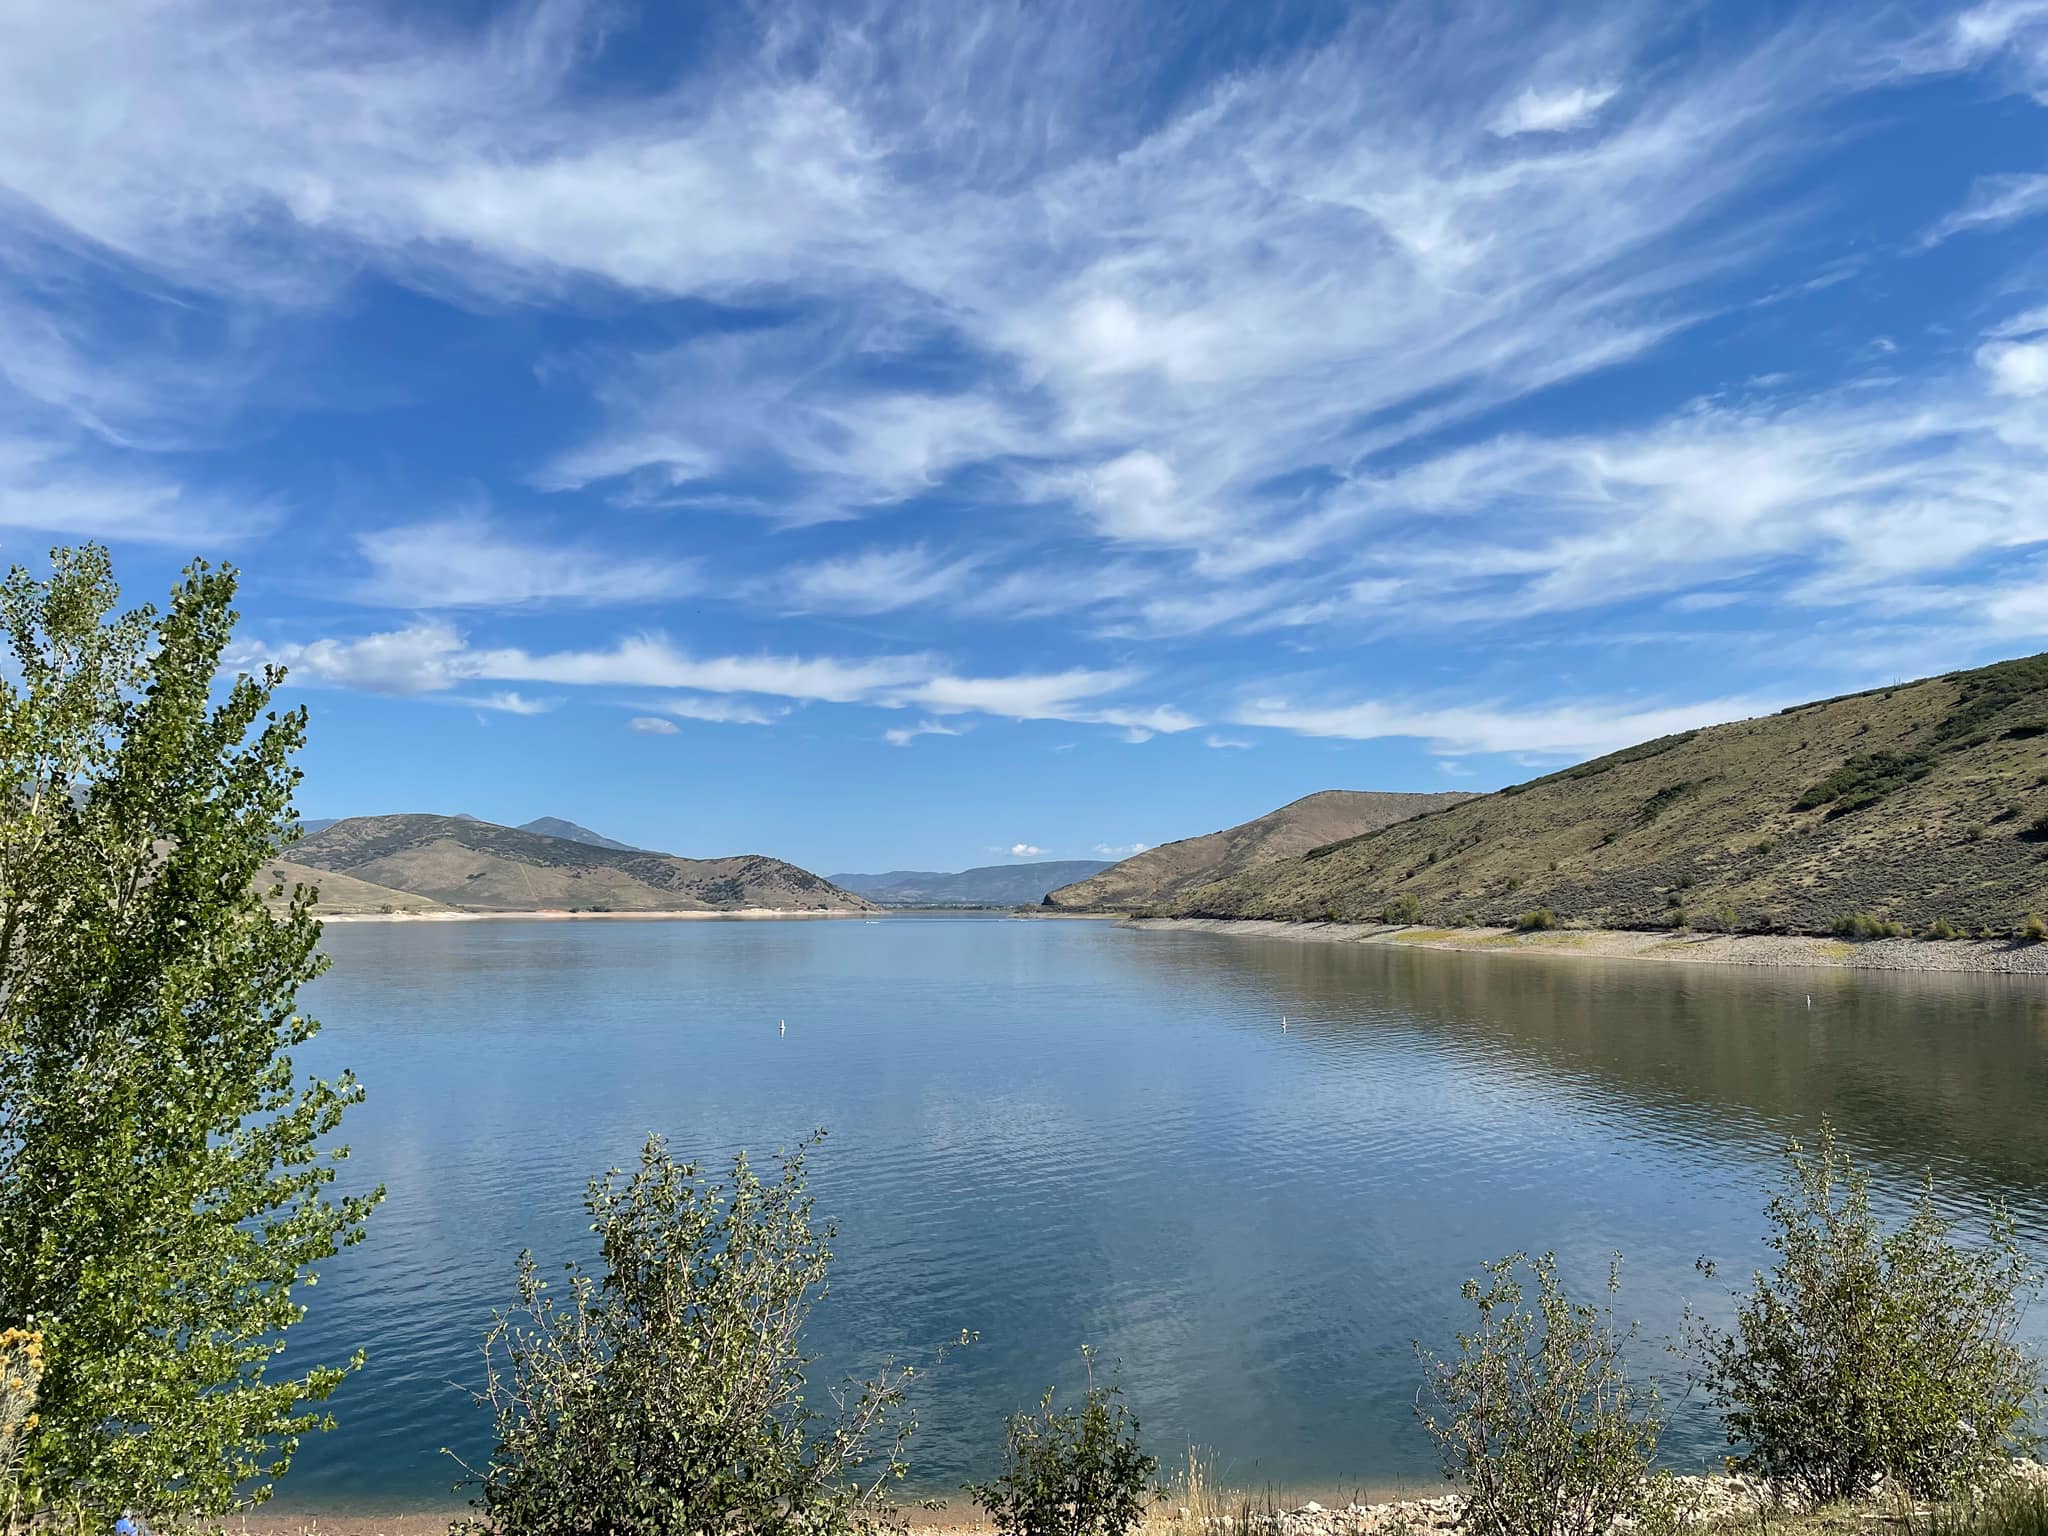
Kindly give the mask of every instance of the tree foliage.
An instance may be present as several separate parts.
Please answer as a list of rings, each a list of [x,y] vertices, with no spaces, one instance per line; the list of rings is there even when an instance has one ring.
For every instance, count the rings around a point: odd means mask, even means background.
[[[1080,1409],[1055,1410],[1053,1390],[1047,1389],[1034,1413],[1019,1413],[1005,1423],[1005,1467],[989,1482],[968,1485],[968,1491],[1002,1536],[1123,1536],[1142,1520],[1159,1463],[1140,1448],[1139,1422],[1122,1401],[1120,1385],[1098,1386],[1092,1378],[1092,1352],[1082,1351],[1091,1373]]]
[[[778,1178],[764,1182],[743,1153],[733,1159],[729,1186],[671,1157],[661,1137],[650,1137],[630,1178],[615,1169],[589,1185],[585,1203],[598,1241],[598,1266],[570,1261],[560,1286],[546,1280],[529,1252],[519,1258],[517,1304],[499,1317],[485,1341],[485,1383],[477,1399],[496,1414],[497,1442],[488,1465],[472,1473],[478,1517],[469,1529],[546,1536],[690,1532],[700,1536],[826,1536],[889,1521],[913,1426],[904,1397],[915,1370],[886,1366],[876,1380],[835,1392],[832,1416],[807,1403],[802,1330],[813,1303],[825,1294],[833,1230],[814,1228],[804,1159],[823,1132],[780,1159]]]
[[[1466,1281],[1461,1292],[1479,1313],[1476,1331],[1459,1334],[1457,1357],[1445,1361],[1423,1351],[1430,1405],[1417,1404],[1418,1418],[1440,1446],[1446,1477],[1461,1485],[1466,1503],[1460,1526],[1481,1536],[1605,1536],[1619,1519],[1640,1525],[1668,1504],[1664,1487],[1648,1477],[1660,1434],[1655,1386],[1637,1388],[1627,1377],[1622,1351],[1636,1330],[1617,1328],[1610,1305],[1619,1285],[1618,1262],[1609,1272],[1607,1307],[1570,1301],[1550,1253],[1532,1260],[1519,1252],[1485,1265],[1483,1276]],[[1533,1309],[1527,1304],[1519,1272],[1531,1273],[1538,1289]]]
[[[55,550],[46,580],[15,567],[0,587],[0,632],[9,653],[0,680],[0,1325],[39,1330],[44,1352],[35,1430],[26,1438],[22,1472],[40,1495],[95,1510],[131,1502],[169,1513],[215,1514],[267,1493],[348,1365],[269,1375],[314,1266],[357,1238],[374,1196],[329,1198],[338,1150],[319,1150],[360,1092],[353,1080],[296,1082],[289,1053],[318,1027],[296,1009],[296,990],[321,970],[311,892],[299,889],[272,912],[255,885],[264,864],[293,833],[294,754],[304,740],[305,713],[269,709],[280,671],[219,681],[233,622],[234,573],[193,564],[165,609],[114,614],[118,596],[103,549]]]
[[[2003,1207],[1989,1211],[1982,1245],[1962,1247],[1935,1202],[1931,1175],[1905,1221],[1888,1229],[1872,1209],[1868,1179],[1825,1127],[1813,1152],[1789,1142],[1786,1155],[1791,1181],[1768,1202],[1776,1262],[1736,1302],[1732,1330],[1694,1319],[1689,1341],[1701,1383],[1720,1406],[1740,1467],[1816,1501],[1865,1496],[1883,1478],[1895,1479],[1916,1497],[1940,1497],[1983,1487],[2004,1472],[2011,1456],[2032,1447],[2025,1428],[2041,1382],[2038,1367],[2017,1340],[2020,1317],[2040,1279]]]

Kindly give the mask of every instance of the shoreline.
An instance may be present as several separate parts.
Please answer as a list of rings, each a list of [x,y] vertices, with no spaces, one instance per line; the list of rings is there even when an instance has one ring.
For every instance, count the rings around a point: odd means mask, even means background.
[[[1119,926],[1146,932],[1196,932],[1297,942],[1380,945],[1494,955],[1506,954],[1690,964],[2048,976],[2048,942],[2007,939],[1926,940],[1906,938],[1851,941],[1810,935],[1764,935],[1564,928],[1524,933],[1504,928],[1445,928],[1377,923],[1296,922],[1268,919],[1126,917]]]
[[[1461,1496],[1435,1481],[1433,1493],[1402,1486],[1385,1490],[1368,1502],[1358,1492],[1325,1494],[1327,1506],[1298,1490],[1253,1492],[1207,1484],[1194,1491],[1185,1483],[1165,1485],[1162,1500],[1138,1527],[1138,1536],[1184,1536],[1213,1529],[1243,1502],[1252,1508],[1250,1525],[1263,1536],[1420,1536],[1457,1531],[1463,1513]],[[309,1511],[245,1516],[228,1529],[242,1536],[444,1536],[452,1522],[474,1513],[466,1507],[371,1514]],[[1709,1530],[1753,1529],[1767,1511],[1782,1517],[1803,1512],[1797,1502],[1787,1503],[1753,1478],[1721,1472],[1680,1473],[1670,1481],[1689,1526]],[[903,1508],[906,1525],[920,1536],[990,1536],[995,1527],[965,1500],[934,1510]],[[2048,1487],[2048,1466],[2027,1457],[2010,1462],[2010,1479],[2021,1486]]]
[[[320,913],[316,908],[314,915],[322,924],[498,921],[754,921],[857,919],[874,920],[885,913],[878,910],[793,910],[766,908],[711,910],[578,911],[566,909],[548,909],[489,911],[446,908],[416,911]]]

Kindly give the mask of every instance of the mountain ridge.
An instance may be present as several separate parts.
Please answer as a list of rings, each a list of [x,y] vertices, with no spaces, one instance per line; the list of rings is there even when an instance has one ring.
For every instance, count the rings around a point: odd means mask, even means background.
[[[1931,934],[2029,932],[2048,898],[2048,653],[1801,704],[1767,716],[1661,737],[1415,819],[1325,844],[1302,855],[1183,891],[1163,907],[1177,915],[1484,925],[1550,920],[1609,928],[1704,927],[1742,932],[1865,933],[1893,928]]]
[[[468,911],[728,911],[761,909],[825,913],[873,911],[874,905],[796,866],[758,854],[696,860],[551,836],[463,817],[404,815],[346,818],[292,846],[289,861]]]
[[[874,874],[844,873],[827,877],[833,884],[885,905],[980,905],[1003,906],[1038,905],[1051,890],[1088,877],[1110,867],[1109,860],[1066,860],[976,867],[954,872],[899,870]]]
[[[1133,911],[1158,906],[1201,884],[1241,872],[1263,862],[1298,855],[1315,846],[1466,799],[1464,792],[1404,792],[1325,790],[1303,796],[1261,816],[1221,830],[1160,845],[1114,865],[1096,875],[1048,893],[1044,905],[1069,910]]]

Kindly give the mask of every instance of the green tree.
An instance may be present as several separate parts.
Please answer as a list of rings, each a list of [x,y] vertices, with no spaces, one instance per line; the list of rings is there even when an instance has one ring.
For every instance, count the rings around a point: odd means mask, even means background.
[[[1080,1409],[1054,1410],[1054,1392],[1048,1388],[1034,1413],[1017,1413],[1005,1425],[1005,1465],[997,1477],[966,1489],[1002,1536],[1122,1536],[1141,1522],[1159,1463],[1140,1448],[1139,1423],[1123,1403],[1119,1385],[1097,1386],[1092,1377],[1092,1351],[1083,1349],[1090,1376]]]
[[[543,1278],[530,1252],[519,1259],[517,1305],[499,1317],[485,1341],[485,1381],[477,1400],[494,1411],[498,1439],[488,1465],[470,1473],[479,1517],[464,1528],[481,1533],[511,1531],[526,1536],[827,1536],[889,1522],[913,1424],[904,1395],[915,1371],[885,1367],[877,1380],[835,1394],[837,1413],[829,1416],[806,1403],[802,1331],[812,1303],[825,1293],[832,1231],[813,1227],[805,1179],[806,1142],[781,1159],[779,1178],[764,1182],[743,1153],[734,1159],[729,1187],[671,1156],[661,1138],[651,1135],[630,1178],[615,1170],[589,1184],[585,1203],[600,1244],[597,1268],[571,1260],[559,1289]]]
[[[1936,1204],[1930,1175],[1905,1221],[1888,1228],[1872,1208],[1867,1172],[1854,1163],[1825,1124],[1811,1154],[1794,1141],[1785,1149],[1791,1180],[1768,1204],[1776,1262],[1736,1299],[1732,1330],[1694,1318],[1688,1339],[1700,1382],[1721,1410],[1739,1467],[1817,1501],[1863,1497],[1883,1478],[1894,1479],[1918,1498],[1982,1489],[2005,1471],[2010,1457],[2033,1448],[2027,1422],[2041,1386],[2038,1366],[2017,1339],[2020,1318],[2040,1279],[2008,1213],[1996,1205],[1987,1213],[1985,1242],[1964,1248]]]
[[[166,1514],[215,1514],[264,1497],[350,1366],[318,1366],[281,1379],[267,1374],[316,1264],[355,1240],[376,1195],[330,1199],[337,1150],[318,1146],[361,1094],[353,1079],[297,1082],[288,1051],[316,1032],[294,996],[321,969],[311,891],[276,892],[273,912],[255,885],[263,866],[296,831],[291,804],[305,714],[268,709],[281,672],[220,680],[233,622],[234,573],[194,563],[164,610],[122,613],[104,549],[55,550],[47,580],[16,567],[0,586],[0,625],[11,663],[0,678],[0,1323],[41,1331],[45,1366],[22,1469],[30,1489],[91,1512],[131,1502]]]

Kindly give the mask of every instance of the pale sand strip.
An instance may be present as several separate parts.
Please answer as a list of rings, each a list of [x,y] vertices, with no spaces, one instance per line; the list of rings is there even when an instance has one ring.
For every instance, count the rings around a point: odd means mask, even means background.
[[[1871,940],[1854,942],[1804,935],[1740,935],[1576,929],[1524,933],[1498,928],[1442,928],[1398,925],[1193,918],[1131,918],[1123,926],[1151,932],[1182,931],[1295,941],[1393,945],[1476,953],[1607,958],[1688,963],[2048,975],[2048,944],[2015,940]]]

